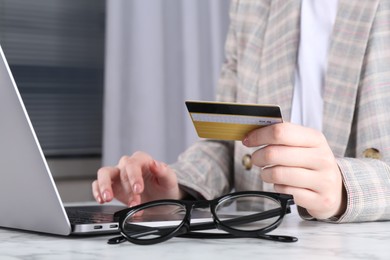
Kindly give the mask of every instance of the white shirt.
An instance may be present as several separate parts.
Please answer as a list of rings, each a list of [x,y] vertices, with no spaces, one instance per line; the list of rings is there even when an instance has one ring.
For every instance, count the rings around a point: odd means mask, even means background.
[[[291,116],[291,122],[313,128],[322,131],[323,107],[323,94],[324,80],[327,68],[328,51],[330,46],[331,35],[336,17],[338,0],[302,0],[301,10],[300,41],[298,53],[297,67],[295,73],[295,82]]]

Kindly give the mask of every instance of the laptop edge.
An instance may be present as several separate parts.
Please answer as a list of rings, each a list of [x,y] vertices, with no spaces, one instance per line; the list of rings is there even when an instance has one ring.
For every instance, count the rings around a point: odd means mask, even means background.
[[[71,226],[67,215],[43,152],[14,79],[1,46],[0,47],[0,131],[0,225],[2,227],[47,233],[66,236],[72,233],[81,234],[116,232],[118,231],[116,223],[86,224]]]

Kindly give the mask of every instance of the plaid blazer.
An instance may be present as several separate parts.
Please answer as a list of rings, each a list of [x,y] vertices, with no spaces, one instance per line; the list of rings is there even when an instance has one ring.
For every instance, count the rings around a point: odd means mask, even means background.
[[[338,219],[328,220],[338,222],[352,222],[390,219],[390,69],[390,0],[340,0],[332,37],[324,89],[324,102],[323,131],[342,171],[343,179],[347,193],[348,202],[345,214]],[[300,27],[300,0],[232,0],[230,15],[231,23],[226,44],[226,57],[217,91],[217,100],[221,101],[272,104],[281,105],[284,120],[289,122]],[[170,166],[176,171],[181,186],[193,195],[210,199],[233,190],[272,190],[269,184],[262,183],[258,174],[260,169],[256,167],[246,170],[242,163],[243,155],[250,154],[255,150],[243,146],[241,142],[225,142],[209,140],[200,140],[179,156],[178,162]],[[300,214],[308,218],[306,211],[301,209]]]

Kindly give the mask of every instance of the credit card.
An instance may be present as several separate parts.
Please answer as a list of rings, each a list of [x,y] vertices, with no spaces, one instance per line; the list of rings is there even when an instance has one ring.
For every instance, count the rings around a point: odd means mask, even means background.
[[[283,122],[280,107],[276,105],[245,104],[241,103],[214,102],[199,101],[185,101],[187,108],[199,137],[203,138],[223,140],[243,140],[247,133],[257,128]]]

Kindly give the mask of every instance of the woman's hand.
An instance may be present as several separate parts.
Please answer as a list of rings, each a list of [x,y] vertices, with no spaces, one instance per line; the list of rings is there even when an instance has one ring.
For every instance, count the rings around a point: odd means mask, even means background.
[[[100,203],[110,202],[114,198],[129,206],[137,205],[148,201],[160,199],[180,199],[183,195],[179,188],[175,172],[164,163],[155,161],[152,157],[145,153],[137,152],[130,156],[123,156],[116,167],[102,167],[97,174],[97,179],[92,183],[93,197]]]
[[[318,219],[325,219],[343,214],[346,207],[346,201],[344,188],[342,180],[342,176],[333,154],[323,134],[316,130],[289,123],[281,123],[254,130],[244,139],[243,144],[248,147],[266,146],[256,151],[252,156],[252,160],[253,164],[262,168],[261,178],[264,182],[274,184],[275,192],[292,194],[297,205],[305,208],[314,217]]]

